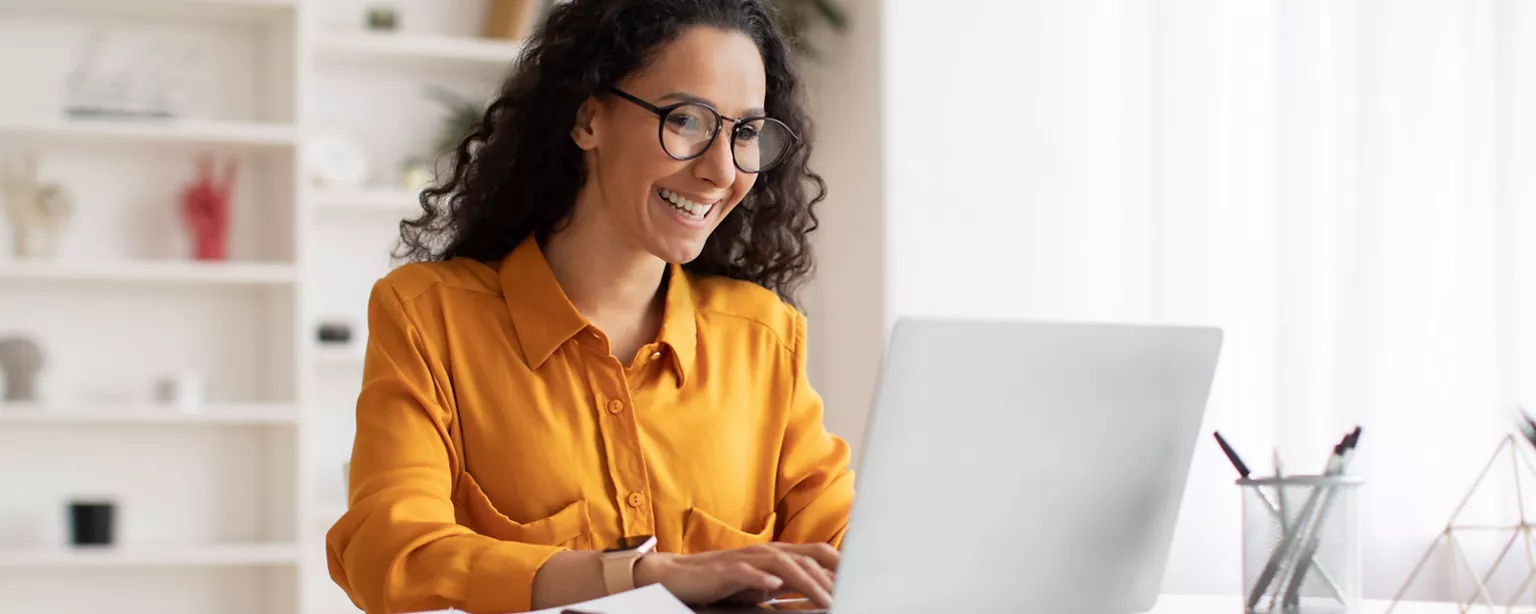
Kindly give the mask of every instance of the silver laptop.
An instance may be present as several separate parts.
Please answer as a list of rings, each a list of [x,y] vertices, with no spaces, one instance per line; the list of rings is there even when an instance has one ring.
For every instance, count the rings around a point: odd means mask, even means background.
[[[1021,322],[912,320],[898,322],[891,339],[857,475],[857,492],[830,614],[882,614],[952,612],[1084,614],[1127,614],[1151,610],[1159,593],[1176,519],[1222,341],[1222,331],[1210,328]]]

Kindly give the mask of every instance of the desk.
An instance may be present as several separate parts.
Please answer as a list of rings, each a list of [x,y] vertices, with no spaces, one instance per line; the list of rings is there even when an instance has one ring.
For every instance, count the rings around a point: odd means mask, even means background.
[[[1242,614],[1244,610],[1242,598],[1236,595],[1225,596],[1164,595],[1160,599],[1156,607],[1147,614]],[[1400,604],[1393,610],[1393,614],[1457,614],[1460,610],[1455,604],[1441,603],[1405,602]],[[1384,614],[1390,605],[1391,601],[1381,600],[1369,600],[1362,602],[1359,614]],[[1516,608],[1516,612],[1536,612],[1535,608]],[[1475,609],[1474,612],[1487,612],[1483,609]],[[1505,608],[1499,608],[1498,612],[1503,612]]]
[[[1156,607],[1146,614],[1244,614],[1243,600],[1237,595],[1227,596],[1163,595]],[[1439,603],[1405,602],[1394,609],[1393,614],[1459,614],[1459,609],[1455,604]],[[770,611],[748,606],[744,607],[708,608],[697,610],[701,614],[762,614]],[[1390,601],[1364,601],[1359,614],[1384,614],[1390,605]],[[1536,613],[1536,608],[1522,607],[1516,608],[1514,612],[1529,614]],[[1487,614],[1485,610],[1473,610],[1478,614]],[[1504,612],[1504,608],[1498,608],[1500,613]],[[962,613],[945,613],[950,614],[966,614]]]

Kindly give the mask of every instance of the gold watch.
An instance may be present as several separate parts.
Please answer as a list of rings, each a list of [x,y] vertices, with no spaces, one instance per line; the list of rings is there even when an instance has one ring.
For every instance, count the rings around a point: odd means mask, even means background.
[[[647,535],[622,538],[615,547],[603,551],[601,555],[603,573],[607,594],[612,595],[637,588],[633,571],[635,563],[644,555],[654,550],[657,541],[655,537]]]

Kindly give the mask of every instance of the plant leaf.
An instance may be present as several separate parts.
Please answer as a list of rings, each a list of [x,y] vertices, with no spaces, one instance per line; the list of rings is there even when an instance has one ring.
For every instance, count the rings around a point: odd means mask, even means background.
[[[847,28],[847,17],[845,12],[831,0],[810,0],[811,4],[827,23],[838,31],[845,31]]]

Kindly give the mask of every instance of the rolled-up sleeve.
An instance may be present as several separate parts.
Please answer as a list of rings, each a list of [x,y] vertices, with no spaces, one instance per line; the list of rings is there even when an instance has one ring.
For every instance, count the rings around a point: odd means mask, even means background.
[[[778,471],[776,512],[783,524],[778,537],[780,541],[795,543],[828,543],[839,548],[847,526],[854,494],[854,475],[849,468],[850,452],[846,442],[824,429],[822,400],[807,380],[805,319],[796,313],[793,348],[795,364],[793,390]]]
[[[530,610],[532,583],[538,570],[560,547],[505,541],[478,534],[456,522],[452,493],[459,470],[450,429],[453,420],[452,395],[442,361],[432,355],[409,314],[409,307],[386,277],[374,286],[369,305],[369,336],[363,383],[356,410],[357,429],[351,459],[349,510],[327,533],[326,546],[329,574],[357,606],[370,613],[423,611],[453,608],[470,612],[514,612]]]

